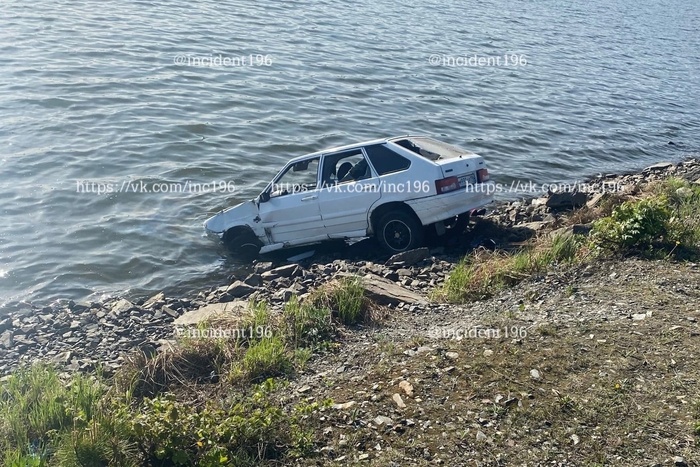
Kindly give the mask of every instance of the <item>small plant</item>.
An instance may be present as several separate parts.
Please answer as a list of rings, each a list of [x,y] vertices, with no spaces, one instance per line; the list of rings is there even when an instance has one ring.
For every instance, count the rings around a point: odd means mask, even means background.
[[[285,304],[284,317],[287,329],[286,336],[293,348],[308,347],[314,348],[319,346],[328,340],[332,337],[333,329],[331,321],[331,310],[315,304],[311,302],[300,303],[296,296],[292,296],[290,300]]]
[[[241,363],[242,369],[250,381],[261,381],[269,377],[282,376],[290,372],[292,368],[291,361],[288,355],[282,338],[278,336],[274,336],[269,338],[264,338],[259,341],[254,343],[249,347],[244,356]]]
[[[365,298],[362,283],[360,277],[345,277],[316,291],[311,300],[314,306],[331,309],[340,322],[346,325],[352,325],[367,321],[370,319],[370,307],[369,301]]]
[[[596,246],[615,251],[622,251],[630,249],[645,250],[652,248],[654,244],[663,241],[668,232],[668,225],[671,215],[671,210],[665,197],[654,197],[632,202],[628,201],[615,208],[611,215],[595,222],[592,231],[592,241]]]

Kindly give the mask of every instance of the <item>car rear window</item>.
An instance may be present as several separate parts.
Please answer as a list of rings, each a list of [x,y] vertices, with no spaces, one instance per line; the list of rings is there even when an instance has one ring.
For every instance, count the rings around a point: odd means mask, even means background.
[[[393,141],[397,144],[423,157],[433,161],[458,157],[464,154],[470,154],[470,152],[449,144],[430,138],[418,137]]]
[[[372,164],[379,175],[383,175],[408,169],[412,163],[408,159],[398,154],[389,148],[381,144],[366,146],[365,150]]]

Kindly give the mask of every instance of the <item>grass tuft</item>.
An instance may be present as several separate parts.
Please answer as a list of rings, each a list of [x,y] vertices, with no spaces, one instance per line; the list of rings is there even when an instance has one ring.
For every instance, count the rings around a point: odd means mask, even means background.
[[[480,250],[462,260],[454,269],[441,288],[433,292],[433,298],[439,300],[445,300],[452,303],[460,303],[488,298],[498,291],[516,284],[532,275],[544,272],[553,264],[571,263],[577,260],[581,254],[582,241],[580,237],[569,234],[562,234],[548,240],[544,239],[533,246],[511,253]]]

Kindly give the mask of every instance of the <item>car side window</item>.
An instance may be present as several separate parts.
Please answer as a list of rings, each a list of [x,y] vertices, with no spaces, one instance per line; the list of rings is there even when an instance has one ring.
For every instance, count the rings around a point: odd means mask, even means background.
[[[273,184],[270,193],[270,197],[274,197],[314,190],[317,188],[318,172],[320,162],[320,158],[314,158],[297,162],[288,167],[284,173]]]
[[[324,185],[332,185],[351,182],[368,178],[372,176],[370,167],[360,148],[335,154],[329,154],[324,157],[323,178]]]
[[[410,160],[409,160],[382,144],[378,144],[374,145],[368,146],[365,149],[370,160],[375,169],[380,176],[387,174],[407,170],[411,164]]]

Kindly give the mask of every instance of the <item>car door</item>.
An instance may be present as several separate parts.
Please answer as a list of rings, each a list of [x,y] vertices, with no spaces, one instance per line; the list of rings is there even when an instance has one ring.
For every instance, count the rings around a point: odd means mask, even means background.
[[[292,245],[308,243],[326,239],[327,235],[322,220],[318,203],[319,197],[318,175],[320,162],[320,156],[293,162],[286,166],[266,189],[266,201],[260,201],[259,210],[260,221],[272,243],[281,243]]]
[[[381,197],[379,180],[368,161],[362,148],[358,148],[334,153],[324,154],[323,159],[322,178],[323,186],[319,193],[319,205],[323,223],[330,238],[338,238],[364,236],[368,228],[368,211],[371,205]]]

